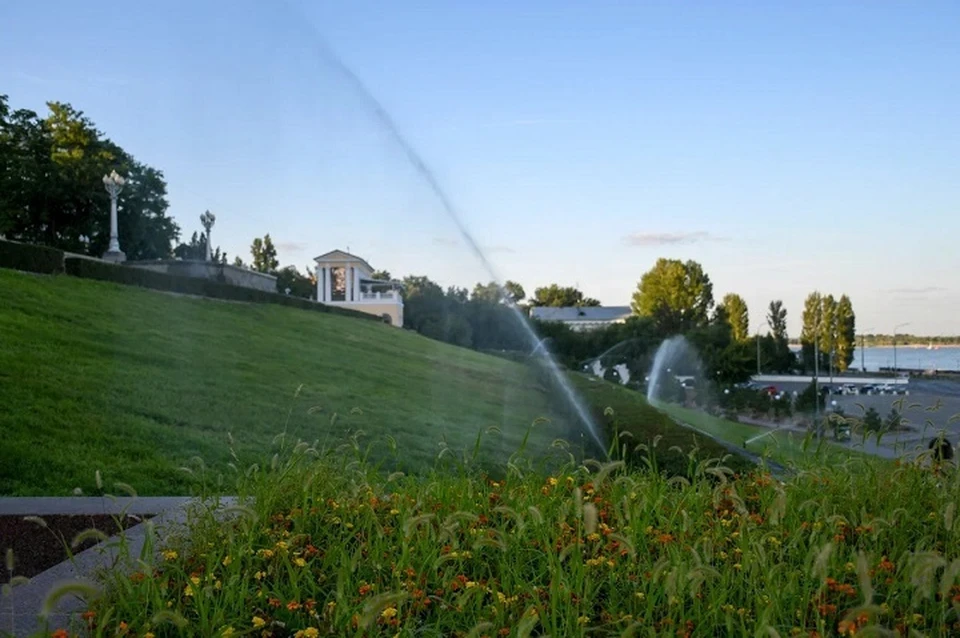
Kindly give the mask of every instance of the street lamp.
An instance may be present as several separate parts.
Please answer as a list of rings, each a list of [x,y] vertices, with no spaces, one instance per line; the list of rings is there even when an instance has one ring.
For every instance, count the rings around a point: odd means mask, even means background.
[[[761,361],[760,338],[760,326],[766,325],[769,330],[771,328],[767,320],[763,320],[762,324],[758,325],[756,334],[757,356],[757,376],[761,375]]]
[[[120,249],[118,238],[117,205],[117,199],[126,181],[125,179],[114,170],[108,175],[104,175],[102,179],[105,189],[109,195],[111,201],[110,220],[110,235],[108,248],[107,252],[103,254],[103,260],[114,262],[122,262],[126,259],[125,255]]]
[[[865,340],[864,342],[865,333],[869,332],[873,330],[873,328],[872,328],[861,331],[860,337],[861,347],[861,366],[862,372],[866,373],[864,358],[865,344],[864,346]]]
[[[904,323],[898,324],[894,327],[893,332],[894,363],[894,376],[896,377],[898,372],[897,359],[897,353],[896,342],[897,330],[902,327],[910,325],[909,321]]]
[[[216,216],[208,210],[200,216],[200,221],[205,230],[206,234],[205,261],[211,261],[212,257],[212,253],[210,237],[212,227],[215,224]]]

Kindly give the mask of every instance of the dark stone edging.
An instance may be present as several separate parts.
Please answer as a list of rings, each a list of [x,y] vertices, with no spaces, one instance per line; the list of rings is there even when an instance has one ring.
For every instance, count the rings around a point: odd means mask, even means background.
[[[191,510],[231,506],[237,501],[234,497],[222,497],[211,503],[183,497],[147,497],[139,498],[79,497],[58,498],[43,497],[39,498],[0,498],[0,515],[98,514],[152,516],[151,520],[135,526],[33,577],[28,583],[15,587],[10,596],[0,599],[0,636],[24,637],[59,628],[67,629],[77,624],[78,616],[85,608],[84,601],[74,596],[65,596],[59,600],[57,606],[45,621],[39,615],[50,592],[63,582],[76,581],[98,586],[96,575],[98,571],[120,567],[124,563],[139,556],[144,546],[149,528],[153,527],[155,537],[161,539],[182,528]]]

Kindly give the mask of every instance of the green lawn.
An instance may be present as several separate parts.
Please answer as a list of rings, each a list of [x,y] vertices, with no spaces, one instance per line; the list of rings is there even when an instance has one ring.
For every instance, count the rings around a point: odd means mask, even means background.
[[[94,494],[97,469],[109,490],[117,480],[133,485],[141,494],[186,494],[194,482],[179,468],[199,456],[215,472],[226,472],[231,460],[240,468],[270,460],[279,433],[327,446],[340,445],[352,431],[364,431],[363,446],[373,444],[378,456],[402,470],[417,471],[433,465],[444,445],[461,452],[472,449],[479,433],[495,425],[500,432],[483,435],[481,459],[501,462],[518,449],[535,418],[549,419],[533,427],[526,450],[537,456],[546,452],[557,437],[580,443],[580,428],[553,387],[531,367],[430,340],[380,323],[271,305],[244,304],[186,297],[64,276],[44,277],[0,269],[0,433],[0,494],[66,494],[78,487]],[[694,438],[647,405],[639,395],[611,385],[576,378],[595,414],[613,406],[619,428],[631,430],[638,441],[663,433],[688,448]],[[720,457],[722,449],[707,444],[703,454]],[[396,453],[389,453],[385,436],[396,439]],[[228,433],[232,435],[237,459],[232,459]]]
[[[748,451],[761,455],[768,455],[771,459],[780,463],[796,463],[810,459],[818,454],[825,455],[832,460],[841,461],[856,453],[846,448],[836,446],[828,442],[818,448],[816,440],[806,442],[804,436],[799,433],[785,430],[773,431],[769,428],[737,422],[713,416],[702,411],[668,403],[661,403],[656,407],[681,422],[734,445],[743,446],[746,441],[751,441],[744,446]]]

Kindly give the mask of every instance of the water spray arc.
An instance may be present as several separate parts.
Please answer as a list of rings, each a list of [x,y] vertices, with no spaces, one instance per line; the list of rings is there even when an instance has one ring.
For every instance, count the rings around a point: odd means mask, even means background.
[[[369,109],[376,121],[405,155],[407,159],[439,201],[448,217],[454,222],[463,240],[491,278],[503,290],[502,280],[484,254],[461,218],[458,210],[423,159],[402,133],[390,115],[354,72],[327,47],[318,33],[313,33],[313,42],[318,55],[344,78]],[[569,403],[595,443],[601,450],[605,448],[599,428],[589,411],[583,404],[552,354],[544,345],[527,319],[515,305],[510,302],[511,316],[518,322],[533,348],[541,355],[540,359],[560,388],[565,400]]]

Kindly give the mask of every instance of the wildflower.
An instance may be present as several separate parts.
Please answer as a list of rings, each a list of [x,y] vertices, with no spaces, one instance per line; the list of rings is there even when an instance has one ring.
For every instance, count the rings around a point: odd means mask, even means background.
[[[736,563],[732,566],[737,570],[741,570],[742,569],[742,565],[740,563]]]
[[[389,606],[381,612],[381,617],[386,620],[389,620],[395,617],[398,613],[397,609],[393,606]]]
[[[168,561],[174,560],[178,558],[178,552],[174,550],[166,550],[162,552],[162,554],[164,559]]]
[[[399,510],[394,508],[389,511],[390,515],[394,515],[395,516],[399,514],[400,512]]]
[[[645,600],[645,593],[643,592],[637,592],[635,595],[637,599],[641,602]]]
[[[236,633],[232,626],[227,626],[222,630],[221,634],[221,638],[231,638]]]
[[[155,638],[155,634],[152,632],[147,631],[143,636],[143,638]]]
[[[583,615],[577,618],[577,624],[582,626],[588,624],[590,620],[589,616]]]
[[[601,537],[599,533],[593,532],[595,533],[592,533],[587,536],[587,540],[594,542],[599,541]]]
[[[267,574],[263,571],[257,571],[254,575],[255,579],[259,581],[263,579],[266,575]]]
[[[548,480],[548,484],[553,487],[558,485],[558,481],[559,480],[554,477],[550,477]]]
[[[228,566],[232,563],[232,559],[230,555],[227,555],[222,561],[222,565],[226,567],[227,566]]]
[[[291,601],[287,603],[286,608],[290,611],[296,611],[300,609],[301,608],[301,604],[297,601]]]
[[[260,549],[257,553],[259,557],[267,559],[273,558],[274,554],[273,550],[269,549]]]
[[[307,565],[306,560],[301,557],[296,557],[293,562],[298,567],[303,567]]]
[[[254,628],[260,628],[264,626],[267,622],[261,617],[257,616],[253,616],[252,620],[252,624]]]
[[[51,634],[51,638],[69,638],[69,635],[67,631],[63,629],[58,629]]]

